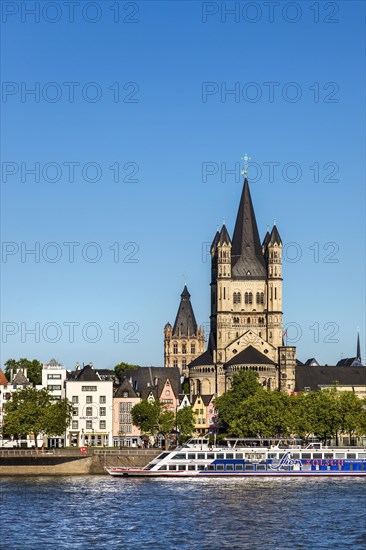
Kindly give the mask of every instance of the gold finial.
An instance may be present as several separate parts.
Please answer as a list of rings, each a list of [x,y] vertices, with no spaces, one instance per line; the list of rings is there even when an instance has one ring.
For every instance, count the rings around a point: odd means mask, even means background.
[[[244,165],[242,170],[241,171],[241,175],[244,175],[245,177],[248,175],[248,171],[249,161],[251,160],[251,156],[250,158],[246,152],[243,157],[240,158],[244,161]]]

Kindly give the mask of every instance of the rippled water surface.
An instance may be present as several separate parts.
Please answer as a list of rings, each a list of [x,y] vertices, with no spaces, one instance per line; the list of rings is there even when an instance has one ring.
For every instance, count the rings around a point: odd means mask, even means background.
[[[132,480],[103,476],[58,477],[0,478],[0,548],[15,549],[29,548],[110,549],[124,548],[132,550],[144,548],[159,549],[229,549],[350,548],[366,548],[366,485],[363,479],[272,479],[206,480],[158,479]]]

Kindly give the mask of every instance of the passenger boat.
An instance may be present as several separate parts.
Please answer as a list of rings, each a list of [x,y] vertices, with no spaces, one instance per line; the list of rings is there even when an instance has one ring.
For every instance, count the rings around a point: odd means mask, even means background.
[[[366,476],[366,448],[346,447],[327,447],[318,442],[311,443],[304,447],[299,439],[225,439],[226,445],[218,446],[211,446],[206,438],[191,439],[183,446],[171,451],[163,452],[142,469],[122,467],[105,467],[106,471],[112,476],[135,477],[215,477],[290,476]]]

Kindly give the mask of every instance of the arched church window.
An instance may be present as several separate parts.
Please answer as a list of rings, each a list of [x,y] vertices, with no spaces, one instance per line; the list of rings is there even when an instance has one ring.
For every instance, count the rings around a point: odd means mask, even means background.
[[[186,359],[183,359],[182,362],[182,369],[186,369],[187,365]]]
[[[253,302],[253,296],[252,292],[246,292],[245,295],[245,304],[252,304]]]
[[[248,316],[247,320],[247,324],[250,324],[251,320]]]
[[[173,344],[173,353],[176,354],[178,353],[178,345],[175,341]]]
[[[182,345],[182,354],[186,354],[187,352],[187,348],[185,343],[183,344]]]
[[[264,293],[262,292],[257,292],[256,295],[256,303],[259,304],[264,304]]]
[[[236,304],[240,304],[241,302],[241,293],[239,292],[234,292],[233,295],[233,303]]]
[[[196,350],[196,347],[194,343],[192,343],[191,346],[191,354],[195,354]]]

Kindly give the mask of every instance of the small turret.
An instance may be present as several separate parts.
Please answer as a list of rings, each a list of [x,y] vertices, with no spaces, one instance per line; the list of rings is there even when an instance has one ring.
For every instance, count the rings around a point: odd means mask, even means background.
[[[224,223],[221,230],[219,235],[219,239],[217,244],[218,266],[218,271],[217,278],[231,278],[231,240],[225,225]]]

